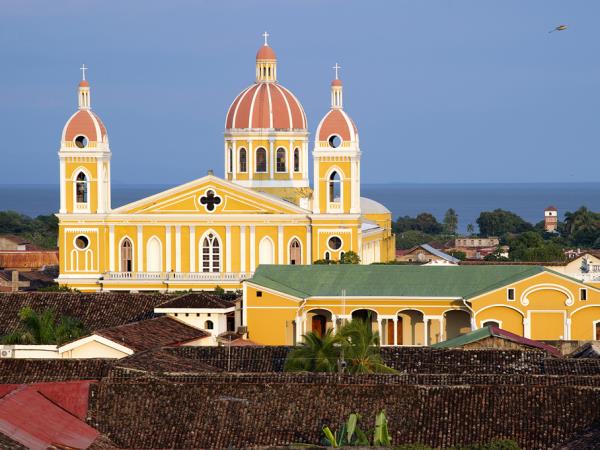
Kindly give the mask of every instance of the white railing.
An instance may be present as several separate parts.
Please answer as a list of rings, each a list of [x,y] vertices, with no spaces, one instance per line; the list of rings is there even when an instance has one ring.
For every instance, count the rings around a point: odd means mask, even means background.
[[[252,272],[163,272],[107,272],[104,276],[104,280],[119,280],[146,281],[150,280],[166,282],[171,281],[211,282],[212,281],[238,281],[252,277]]]
[[[582,281],[587,282],[593,281],[600,282],[600,273],[595,272],[597,273],[591,272],[593,273],[582,273],[580,277],[575,277],[577,278],[581,278]]]
[[[340,210],[342,209],[342,205],[341,202],[329,202],[328,205],[328,210]]]

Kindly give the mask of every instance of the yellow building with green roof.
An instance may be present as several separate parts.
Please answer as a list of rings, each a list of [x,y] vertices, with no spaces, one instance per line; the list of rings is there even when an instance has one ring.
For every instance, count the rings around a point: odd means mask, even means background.
[[[328,329],[336,329],[342,322],[356,317],[369,318],[380,333],[382,345],[430,345],[488,325],[494,325],[518,335],[537,340],[587,340],[600,338],[600,289],[540,266],[499,265],[465,266],[342,265],[293,267],[268,265],[259,267],[252,278],[244,283],[243,325],[247,326],[249,339],[260,344],[271,345],[291,345],[300,341],[302,335],[310,331],[323,332]]]

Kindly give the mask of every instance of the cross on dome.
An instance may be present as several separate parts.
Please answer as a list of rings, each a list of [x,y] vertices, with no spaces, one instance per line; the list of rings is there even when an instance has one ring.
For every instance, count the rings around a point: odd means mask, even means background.
[[[89,69],[85,66],[85,65],[84,63],[80,69],[82,72],[82,80],[85,81],[86,79],[85,75],[85,71]]]
[[[270,35],[266,30],[262,35],[264,38],[264,46],[268,46],[268,38]]]
[[[339,79],[338,72],[340,68],[341,70],[341,66],[336,62],[335,66],[333,66],[333,68],[335,71],[335,78],[336,80]]]

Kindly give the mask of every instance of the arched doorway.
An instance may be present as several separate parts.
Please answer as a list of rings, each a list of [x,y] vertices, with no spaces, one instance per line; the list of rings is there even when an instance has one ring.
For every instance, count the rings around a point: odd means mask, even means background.
[[[448,311],[444,314],[445,322],[445,339],[451,339],[462,335],[467,333],[471,331],[471,318],[470,314],[466,311],[462,310],[452,310]]]
[[[352,312],[352,320],[358,319],[362,320],[366,322],[370,322],[373,332],[377,331],[377,314],[375,311],[367,309],[360,309]]]
[[[133,261],[132,259],[133,255],[132,248],[132,244],[129,238],[125,238],[121,243],[120,252],[121,272],[133,272]]]
[[[500,322],[492,320],[488,320],[482,323],[482,327],[493,326],[499,328],[501,328]]]
[[[307,331],[312,331],[316,333],[322,337],[328,330],[333,328],[332,314],[327,310],[319,309],[315,309],[307,312]]]
[[[147,263],[146,272],[162,272],[162,248],[160,240],[154,235],[147,243]]]
[[[398,338],[401,345],[425,345],[425,331],[423,313],[417,310],[412,310],[403,310],[398,312],[398,329],[401,330],[402,336],[401,334],[402,339]]]
[[[290,252],[289,259],[291,265],[294,265],[301,264],[301,245],[298,239],[294,238],[291,242],[289,252]]]

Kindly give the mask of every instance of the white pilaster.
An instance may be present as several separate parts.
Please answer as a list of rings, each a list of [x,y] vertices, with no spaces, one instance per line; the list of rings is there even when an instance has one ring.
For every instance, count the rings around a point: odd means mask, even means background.
[[[278,245],[277,243],[278,249],[278,264],[285,264],[284,257],[284,239],[283,226],[279,224],[278,229]]]
[[[190,231],[190,236],[189,241],[190,249],[190,272],[195,272],[196,270],[196,249],[195,226],[192,225],[189,227]]]
[[[332,314],[332,327],[334,334],[337,333],[337,319],[338,319],[336,315],[334,314]]]
[[[166,226],[165,229],[165,242],[166,262],[166,266],[165,268],[166,272],[170,272],[172,270],[171,251],[172,246],[171,237],[171,226]]]
[[[240,227],[240,272],[245,272],[246,270],[246,226],[242,225]]]
[[[565,321],[564,338],[562,339],[566,340],[570,340],[571,338],[571,318],[569,317],[567,317]]]
[[[377,323],[378,327],[377,332],[378,330],[380,338],[383,342],[384,337],[383,326],[383,320],[379,315],[377,318]]]
[[[236,180],[237,176],[238,166],[238,162],[239,158],[237,152],[237,141],[233,140],[235,141],[232,141],[232,151],[233,163],[232,161],[233,166],[233,170],[232,179]]]
[[[247,163],[248,175],[248,179],[251,180],[255,177],[253,176],[254,172],[254,156],[253,141],[249,139],[248,144]]]
[[[288,153],[288,157],[287,161],[288,165],[289,178],[292,179],[293,177],[294,153],[294,149],[293,140],[289,140]]]
[[[312,239],[311,226],[307,224],[306,229],[306,243],[305,248],[306,260],[306,264],[312,264]]]
[[[429,325],[429,321],[430,319],[426,316],[425,315],[423,319],[424,331],[423,329],[424,337],[424,345],[427,346],[429,345],[429,329],[428,331]]]
[[[106,213],[105,205],[105,201],[104,188],[105,188],[104,179],[103,162],[101,159],[97,159],[97,168],[96,166],[97,174],[97,213]]]
[[[531,337],[530,327],[529,320],[527,317],[524,317],[523,320],[523,327],[524,337],[529,338]]]
[[[398,345],[398,338],[397,340],[398,334],[398,318],[397,316],[392,319],[394,324],[394,330],[393,345],[396,346]]]
[[[301,165],[301,170],[303,179],[308,181],[309,177],[308,170],[309,170],[308,159],[308,142],[309,141],[305,140],[302,145],[302,152],[301,156],[302,160]],[[316,186],[316,181],[315,184]]]
[[[145,264],[144,263],[144,253],[143,230],[143,226],[138,224],[137,229],[137,259],[136,266],[138,272],[143,272]]]
[[[181,227],[180,225],[176,225],[175,230],[175,271],[177,272],[181,272]]]
[[[273,140],[269,140],[269,161],[270,159],[269,167],[270,179],[273,179],[274,175],[274,159],[275,161],[274,152],[274,145]]]
[[[250,225],[250,271],[254,273],[256,266],[256,254],[255,233],[255,227],[254,225]]]
[[[320,213],[320,188],[319,165],[319,159],[315,157],[314,162],[314,175],[313,180],[314,184],[313,203],[313,211],[316,215]]]
[[[114,272],[115,270],[115,242],[114,229],[114,225],[109,225],[109,271]]]
[[[229,273],[232,272],[232,259],[231,254],[232,256],[231,241],[231,227],[230,225],[226,225],[226,236],[225,243],[226,249],[225,247],[226,255],[226,269],[225,271]]]
[[[301,317],[300,316],[296,316],[295,320],[296,328],[296,337],[295,341],[297,346],[302,340],[302,335],[303,321]]]
[[[67,183],[71,181],[66,180],[65,160],[61,156],[60,161],[60,207],[59,211],[62,215],[67,212],[66,197],[66,193]]]

